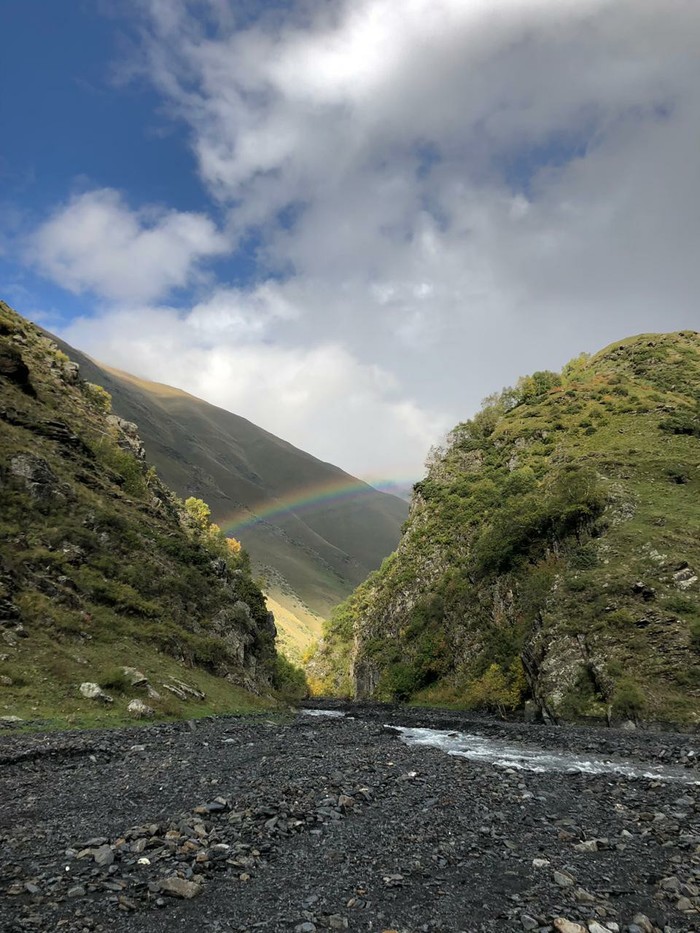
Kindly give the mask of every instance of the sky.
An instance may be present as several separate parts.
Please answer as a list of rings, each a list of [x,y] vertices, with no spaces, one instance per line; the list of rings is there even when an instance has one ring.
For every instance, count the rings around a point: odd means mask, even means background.
[[[249,419],[311,453],[381,486],[420,478],[427,453],[453,425],[473,415],[484,397],[536,369],[558,369],[571,358],[635,333],[700,327],[700,3],[693,0],[179,0],[2,0],[0,14],[3,55],[0,97],[0,298],[102,362],[181,388]]]

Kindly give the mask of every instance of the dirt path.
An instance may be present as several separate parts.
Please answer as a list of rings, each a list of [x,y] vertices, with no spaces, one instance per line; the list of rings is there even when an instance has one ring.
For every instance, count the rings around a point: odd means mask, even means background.
[[[462,728],[512,740],[678,766],[694,776],[698,739],[691,736],[514,726],[445,714],[365,709],[355,719],[312,717],[302,713],[283,722],[232,718],[104,732],[0,737],[0,928],[9,931],[232,931],[247,930],[312,932],[325,929],[421,931],[622,930],[700,930],[700,787],[607,775],[540,773],[502,768],[447,755],[438,749],[406,746],[384,723]]]

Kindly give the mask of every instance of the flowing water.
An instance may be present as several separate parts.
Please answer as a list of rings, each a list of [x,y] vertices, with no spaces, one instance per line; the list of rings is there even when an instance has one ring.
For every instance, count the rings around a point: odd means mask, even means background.
[[[409,745],[436,747],[452,755],[505,768],[544,772],[551,771],[569,773],[600,774],[610,773],[632,778],[642,778],[693,784],[700,784],[696,773],[677,766],[655,765],[610,758],[599,758],[558,750],[539,748],[474,734],[425,728],[418,728],[386,726],[397,731],[404,742]]]
[[[499,767],[537,772],[551,772],[597,774],[614,774],[633,779],[648,779],[677,782],[690,785],[700,785],[697,772],[678,766],[639,763],[628,760],[611,758],[601,758],[560,750],[548,749],[475,734],[445,730],[388,725],[384,727],[394,730],[407,745],[435,747],[450,755],[457,756]],[[322,709],[302,709],[302,713],[311,717],[342,718],[347,715],[341,711]]]

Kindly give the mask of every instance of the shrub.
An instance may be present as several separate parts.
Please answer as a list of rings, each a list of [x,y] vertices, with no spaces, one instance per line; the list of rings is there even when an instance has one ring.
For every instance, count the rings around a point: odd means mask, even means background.
[[[290,702],[294,702],[303,699],[309,695],[309,688],[304,671],[279,653],[275,657],[273,668],[272,683],[275,690],[281,697]]]
[[[616,685],[612,703],[613,712],[618,715],[635,718],[642,713],[646,706],[646,698],[642,689],[635,681],[628,677],[624,677],[618,681]]]
[[[131,687],[131,683],[128,677],[124,672],[123,668],[117,667],[107,673],[100,681],[100,685],[103,689],[122,694],[128,692]]]
[[[512,662],[509,668],[505,669],[499,664],[491,664],[485,673],[477,680],[472,682],[467,689],[466,698],[467,703],[470,707],[486,709],[497,713],[503,717],[506,712],[515,710],[520,704],[526,687],[526,681],[521,660],[517,659]]]
[[[88,399],[95,408],[104,413],[111,413],[112,403],[112,398],[109,392],[99,385],[87,382],[83,384],[83,389]]]

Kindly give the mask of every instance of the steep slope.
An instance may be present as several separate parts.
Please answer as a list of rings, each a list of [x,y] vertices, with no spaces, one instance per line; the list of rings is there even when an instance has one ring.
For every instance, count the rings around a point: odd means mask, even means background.
[[[149,460],[154,463],[164,481],[182,496],[198,496],[210,504],[213,518],[224,530],[240,539],[250,554],[256,571],[265,577],[267,591],[305,626],[310,623],[320,632],[320,616],[325,616],[396,547],[408,509],[404,500],[377,491],[329,463],[322,462],[238,416],[171,387],[149,382],[94,362],[79,351],[57,340],[69,357],[79,363],[84,377],[108,389],[115,413],[138,425]]]
[[[334,615],[313,665],[317,689],[375,697],[440,701],[505,710],[532,698],[546,718],[639,716],[700,722],[700,334],[688,333],[638,336],[571,362],[561,374],[537,373],[488,401],[476,418],[455,428],[444,451],[434,459],[426,479],[416,485],[410,515],[399,549]]]
[[[275,627],[262,594],[252,580],[247,557],[199,516],[185,509],[148,464],[134,426],[109,413],[109,398],[102,388],[83,381],[76,366],[36,329],[0,302],[0,707],[17,716],[35,708],[39,715],[84,715],[96,702],[80,698],[80,682],[107,683],[129,695],[131,688],[120,668],[137,665],[148,678],[171,682],[174,676],[195,687],[194,692],[162,690],[153,703],[164,712],[184,712],[196,698],[201,711],[253,702],[248,692],[269,694],[276,676]],[[118,711],[126,704],[108,704]]]

